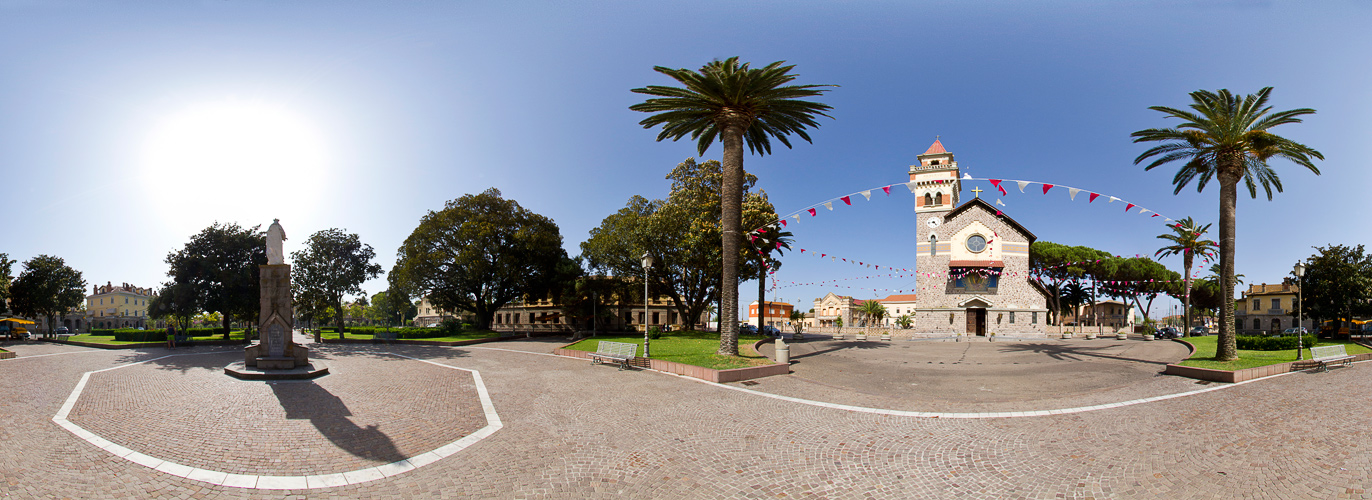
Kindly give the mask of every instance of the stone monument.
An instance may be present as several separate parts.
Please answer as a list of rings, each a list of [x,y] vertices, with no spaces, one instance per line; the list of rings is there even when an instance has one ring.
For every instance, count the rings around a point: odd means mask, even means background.
[[[293,310],[290,280],[290,266],[284,263],[282,242],[287,237],[277,218],[268,229],[266,248],[268,263],[260,266],[260,342],[246,348],[244,362],[245,367],[255,367],[261,370],[288,370],[309,365],[307,348],[293,342]]]

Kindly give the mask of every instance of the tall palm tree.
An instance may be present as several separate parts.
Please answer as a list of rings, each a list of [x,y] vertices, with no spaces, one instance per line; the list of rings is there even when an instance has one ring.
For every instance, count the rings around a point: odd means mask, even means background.
[[[1071,308],[1073,321],[1079,329],[1083,326],[1080,316],[1081,312],[1080,307],[1089,300],[1089,292],[1082,286],[1078,280],[1074,279],[1061,287],[1060,299],[1063,304]]]
[[[667,139],[678,140],[688,135],[697,141],[698,151],[702,156],[718,136],[723,146],[723,199],[721,203],[722,252],[720,344],[718,354],[737,356],[739,246],[741,242],[741,215],[744,144],[755,154],[764,155],[771,152],[770,138],[775,138],[790,149],[788,136],[793,133],[811,143],[806,127],[818,127],[815,116],[826,116],[831,106],[802,99],[821,95],[835,85],[787,85],[797,77],[789,72],[795,67],[778,61],[761,68],[751,68],[748,63],[740,64],[736,56],[722,61],[712,61],[697,71],[656,66],[654,70],[680,82],[685,88],[654,85],[631,90],[636,93],[658,96],[629,107],[635,111],[655,113],[639,123],[647,130],[662,125],[657,141]]]
[[[1201,238],[1209,229],[1211,225],[1197,226],[1193,218],[1187,217],[1170,226],[1174,234],[1163,234],[1156,237],[1173,243],[1160,249],[1155,253],[1155,257],[1175,255],[1182,255],[1185,269],[1184,316],[1184,332],[1188,336],[1191,325],[1191,317],[1190,300],[1192,280],[1191,271],[1193,260],[1196,255],[1210,256],[1218,246],[1215,241]]]
[[[753,243],[756,247],[756,256],[759,276],[758,283],[758,299],[759,307],[758,322],[759,332],[764,323],[764,316],[762,309],[766,303],[765,298],[765,287],[769,269],[773,271],[780,267],[781,263],[775,259],[771,258],[771,254],[774,250],[779,256],[784,254],[785,249],[790,251],[793,233],[775,228],[764,228],[757,236]]]
[[[1197,181],[1197,191],[1201,192],[1213,177],[1220,185],[1219,238],[1221,274],[1221,313],[1216,360],[1225,361],[1237,359],[1233,322],[1234,267],[1237,184],[1243,180],[1252,198],[1257,196],[1256,186],[1260,183],[1271,201],[1273,187],[1280,193],[1283,188],[1277,174],[1267,162],[1273,158],[1285,158],[1319,175],[1319,171],[1311,159],[1324,159],[1323,155],[1312,148],[1268,132],[1275,126],[1303,121],[1298,116],[1316,113],[1314,109],[1304,108],[1271,113],[1267,103],[1272,87],[1265,87],[1255,94],[1239,97],[1224,88],[1217,92],[1199,90],[1190,94],[1193,101],[1189,111],[1160,106],[1149,108],[1185,121],[1177,127],[1145,129],[1133,133],[1134,142],[1165,142],[1147,150],[1136,158],[1135,164],[1157,157],[1145,170],[1180,160],[1186,161],[1173,178],[1176,195],[1193,180]]]

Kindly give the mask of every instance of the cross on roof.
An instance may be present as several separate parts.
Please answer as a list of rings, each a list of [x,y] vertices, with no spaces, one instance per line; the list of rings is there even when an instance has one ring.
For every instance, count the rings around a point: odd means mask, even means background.
[[[976,198],[979,198],[979,194],[984,191],[979,187],[977,187],[972,190],[971,190]]]

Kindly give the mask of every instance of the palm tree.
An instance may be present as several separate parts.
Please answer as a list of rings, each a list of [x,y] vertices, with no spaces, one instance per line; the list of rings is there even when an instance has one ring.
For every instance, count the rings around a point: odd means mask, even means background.
[[[1323,155],[1312,148],[1268,132],[1275,126],[1303,121],[1298,116],[1316,113],[1313,109],[1303,108],[1272,113],[1267,103],[1272,87],[1265,87],[1255,94],[1239,97],[1225,89],[1215,92],[1201,90],[1191,93],[1193,112],[1155,105],[1149,108],[1184,121],[1179,127],[1146,129],[1132,133],[1135,142],[1165,142],[1147,150],[1136,158],[1135,165],[1157,156],[1145,171],[1178,160],[1186,161],[1173,178],[1176,195],[1193,180],[1197,181],[1197,191],[1201,192],[1213,177],[1220,185],[1219,239],[1221,274],[1221,313],[1216,360],[1225,361],[1237,359],[1233,325],[1233,312],[1236,203],[1238,182],[1243,180],[1252,198],[1257,196],[1257,185],[1261,184],[1268,198],[1272,200],[1272,188],[1282,192],[1281,182],[1267,160],[1274,158],[1285,158],[1319,175],[1319,171],[1311,159],[1324,159]]]
[[[793,240],[791,231],[781,231],[775,228],[764,228],[753,241],[756,248],[756,252],[758,264],[758,301],[759,307],[758,322],[759,332],[764,323],[764,316],[761,309],[766,305],[765,296],[765,290],[766,280],[770,266],[773,271],[782,265],[779,261],[771,258],[771,252],[775,251],[779,256],[784,254],[784,250],[790,250]]]
[[[1156,237],[1174,243],[1160,249],[1155,253],[1155,257],[1178,255],[1183,255],[1185,272],[1184,279],[1185,283],[1184,302],[1184,333],[1188,336],[1191,325],[1190,299],[1192,282],[1191,272],[1194,256],[1199,255],[1211,256],[1217,247],[1216,241],[1199,239],[1210,229],[1210,224],[1198,227],[1191,216],[1178,221],[1175,225],[1168,226],[1173,230],[1173,234],[1163,234]]]
[[[858,308],[858,312],[867,318],[867,327],[876,326],[885,316],[887,312],[885,306],[876,300],[865,300]]]
[[[771,152],[770,137],[791,148],[788,136],[793,133],[811,143],[806,127],[818,127],[815,115],[830,117],[824,112],[833,109],[827,105],[801,99],[821,95],[834,85],[787,85],[797,77],[790,73],[794,66],[783,66],[784,61],[778,61],[761,68],[753,68],[734,57],[722,61],[712,61],[697,71],[656,66],[654,70],[680,82],[684,88],[655,85],[631,90],[636,93],[658,96],[629,107],[633,110],[655,114],[639,122],[645,128],[663,127],[657,141],[670,138],[675,141],[689,135],[698,142],[698,153],[703,156],[717,136],[723,145],[723,197],[721,204],[722,252],[720,355],[737,356],[738,277],[743,173],[743,149],[745,144],[752,153],[763,155]]]
[[[902,315],[896,319],[896,325],[903,329],[907,329],[911,328],[912,323],[912,319],[907,313],[906,315]]]
[[[800,334],[804,323],[804,313],[800,312],[799,310],[793,309],[790,314],[789,318],[793,329],[796,334]]]
[[[1078,328],[1082,327],[1080,316],[1080,308],[1089,298],[1089,294],[1079,281],[1074,280],[1061,287],[1060,299],[1063,304],[1071,308],[1072,312],[1073,321]]]

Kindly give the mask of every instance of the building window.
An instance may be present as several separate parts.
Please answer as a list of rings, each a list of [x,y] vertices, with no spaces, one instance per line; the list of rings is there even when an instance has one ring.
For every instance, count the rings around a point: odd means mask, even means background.
[[[934,204],[937,205],[942,205],[943,203],[943,197],[942,193],[936,193],[934,199]]]
[[[1031,312],[1031,323],[1033,324],[1037,324],[1038,320],[1038,315],[1036,311],[1035,312]]]
[[[1259,319],[1254,317],[1253,322],[1253,329],[1256,330],[1261,330],[1261,324]]]
[[[933,203],[933,198],[931,194],[927,193],[926,193],[924,197],[924,206],[931,206]]]
[[[1015,321],[1015,313],[1016,312],[1013,311],[1009,312],[1009,323],[1014,325]]]
[[[1275,309],[1280,309],[1280,300],[1279,298],[1275,298],[1273,299],[1272,300],[1272,308]]]
[[[641,325],[645,323],[645,313],[639,311],[638,316],[638,321]]]
[[[660,324],[659,321],[659,312],[653,312],[652,315],[652,324]]]
[[[531,323],[531,324],[535,322],[535,314],[533,313],[528,313],[529,319],[529,323]]]
[[[936,254],[937,240],[937,235],[931,234],[929,238],[930,242],[930,256],[934,256],[938,254]]]
[[[1253,313],[1257,313],[1260,308],[1260,299],[1254,299],[1253,302]]]

